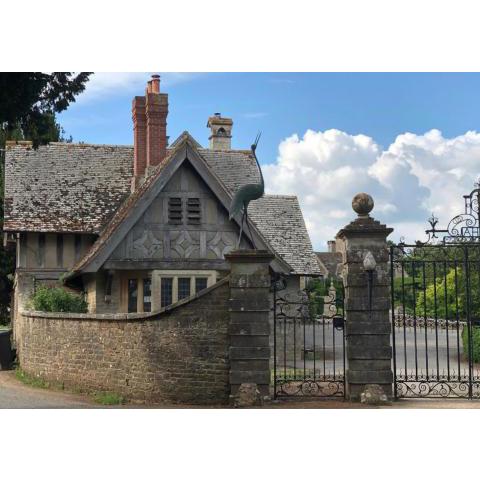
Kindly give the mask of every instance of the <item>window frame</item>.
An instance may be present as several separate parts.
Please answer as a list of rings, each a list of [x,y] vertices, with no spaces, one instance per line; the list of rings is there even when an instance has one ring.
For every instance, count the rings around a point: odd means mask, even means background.
[[[120,302],[122,311],[125,313],[150,313],[152,310],[152,278],[150,274],[146,272],[138,272],[132,271],[130,272],[123,272],[121,280],[121,297]],[[128,312],[129,290],[128,288],[130,280],[137,280],[137,308],[136,312]],[[144,280],[150,280],[150,311],[144,312]]]
[[[205,278],[207,281],[206,288],[208,288],[217,282],[217,271],[211,270],[154,270],[149,272],[135,271],[122,271],[121,282],[120,303],[123,313],[149,313],[155,309],[167,308],[161,306],[161,294],[162,282],[164,278],[172,279],[172,301],[171,305],[178,302],[178,278],[190,278],[190,296],[185,298],[191,298],[197,295],[196,288],[196,278]],[[137,312],[128,312],[128,283],[130,279],[137,279]],[[150,312],[145,312],[143,303],[144,293],[144,279],[150,279],[150,286],[151,298],[150,307]],[[154,304],[156,297],[159,304]],[[153,279],[157,278],[158,282]]]
[[[152,275],[157,275],[159,280],[159,287],[161,292],[162,282],[164,278],[172,278],[172,304],[174,304],[181,300],[185,300],[187,298],[191,298],[197,295],[196,288],[196,278],[203,278],[207,279],[207,283],[206,288],[208,288],[217,282],[217,272],[209,270],[207,271],[200,271],[198,270],[194,271],[171,270],[167,271],[154,271]],[[190,278],[190,296],[183,299],[178,298],[178,278]]]

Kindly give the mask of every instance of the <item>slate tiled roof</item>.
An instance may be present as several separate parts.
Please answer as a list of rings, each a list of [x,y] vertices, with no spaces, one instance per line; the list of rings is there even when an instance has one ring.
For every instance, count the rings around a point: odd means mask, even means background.
[[[6,156],[5,219],[4,230],[9,231],[81,232],[101,234],[93,248],[79,263],[78,268],[89,260],[101,246],[102,242],[128,213],[137,200],[161,171],[157,168],[134,194],[130,195],[133,172],[133,147],[78,144],[53,143],[34,150],[20,145],[8,148]],[[321,274],[320,268],[313,252],[297,198],[292,196],[267,195],[261,199],[251,203],[251,217],[260,232],[270,244],[273,250],[299,274]],[[259,177],[255,161],[250,151],[240,150],[219,151],[200,148],[198,143],[185,131],[169,148],[168,155],[172,154],[183,138],[188,136],[190,141],[225,186],[232,196],[241,185],[257,182]]]
[[[339,276],[342,265],[342,254],[338,252],[315,252],[315,253],[319,260],[321,267],[324,267],[325,271],[325,276],[331,277],[335,278]]]
[[[168,164],[171,157],[174,156],[176,150],[174,148],[168,150],[167,157],[160,165],[156,166],[151,174],[119,207],[111,219],[105,226],[101,234],[84,257],[81,258],[73,268],[74,271],[79,271],[90,262],[90,261],[104,245],[118,227],[128,215],[131,210],[138,201],[155,181]]]
[[[5,163],[5,212],[4,231],[84,232],[95,233],[100,231],[120,205],[130,193],[131,178],[133,173],[133,147],[55,143],[46,146],[41,146],[36,151],[23,145],[7,146]]]
[[[317,258],[313,252],[310,240],[299,204],[296,196],[276,195],[267,195],[251,203],[248,211],[256,225],[275,251],[293,268],[294,273],[320,275],[321,271]]]
[[[259,181],[258,171],[255,160],[250,151],[236,150],[224,151],[205,149],[199,149],[198,151],[222,181],[227,188],[233,195],[240,186],[250,183],[254,183]]]

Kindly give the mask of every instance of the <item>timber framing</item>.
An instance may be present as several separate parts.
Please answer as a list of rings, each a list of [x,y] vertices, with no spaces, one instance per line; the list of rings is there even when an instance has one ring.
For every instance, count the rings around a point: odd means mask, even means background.
[[[167,184],[178,169],[187,161],[195,170],[210,189],[224,208],[228,211],[232,197],[220,178],[214,173],[199,153],[197,149],[197,143],[188,133],[184,133],[164,162],[145,182],[127,201],[129,205],[113,217],[111,221],[86,255],[72,270],[65,279],[70,280],[79,275],[86,273],[93,273],[104,267],[108,269],[118,269],[122,264],[124,269],[127,264],[133,265],[129,262],[107,262],[113,252]],[[263,250],[271,251],[271,248],[254,223],[250,223],[251,233],[245,228],[243,233],[250,243]],[[291,267],[283,260],[276,255],[273,267],[285,273],[290,273]],[[179,262],[154,262],[169,268],[178,268]],[[241,215],[237,214],[233,219],[240,228]],[[215,262],[205,262],[205,268],[212,268]],[[188,262],[190,269],[196,263]]]

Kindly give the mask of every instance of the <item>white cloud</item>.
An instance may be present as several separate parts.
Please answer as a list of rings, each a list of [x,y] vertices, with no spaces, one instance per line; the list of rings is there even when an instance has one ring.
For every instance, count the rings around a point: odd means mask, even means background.
[[[392,238],[404,237],[409,241],[424,239],[423,233],[426,227],[426,219],[433,211],[440,219],[440,223],[444,225],[455,215],[462,212],[463,204],[462,195],[471,191],[480,171],[477,164],[480,157],[480,134],[472,131],[453,138],[444,138],[439,130],[434,129],[422,135],[407,133],[398,136],[385,151],[370,137],[363,135],[353,135],[337,130],[317,131],[307,130],[301,139],[296,133],[282,141],[279,146],[279,153],[276,163],[263,166],[268,193],[295,193],[299,198],[315,249],[324,249],[326,241],[334,237],[338,230],[355,217],[350,205],[352,197],[362,191],[372,194],[376,205],[372,215],[396,229]]]
[[[101,96],[111,96],[126,93],[141,95],[144,90],[147,82],[152,74],[143,72],[99,72],[92,74],[86,86],[85,92],[78,96],[77,103],[87,102],[96,99]],[[180,83],[192,80],[203,74],[199,73],[183,73],[167,72],[161,74],[161,88],[168,88]]]

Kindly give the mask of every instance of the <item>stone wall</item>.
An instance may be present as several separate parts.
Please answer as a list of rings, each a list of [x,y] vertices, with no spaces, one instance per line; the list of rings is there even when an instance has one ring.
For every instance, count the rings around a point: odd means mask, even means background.
[[[228,308],[229,288],[228,277],[190,299],[183,301],[158,313],[101,315],[85,314],[57,314],[38,312],[21,312],[17,317],[18,327],[17,347],[21,368],[27,373],[50,381],[63,383],[66,388],[75,388],[84,391],[112,391],[132,399],[153,402],[174,402],[208,404],[223,403],[227,401],[230,390],[229,379],[229,338],[228,334],[229,316]]]

